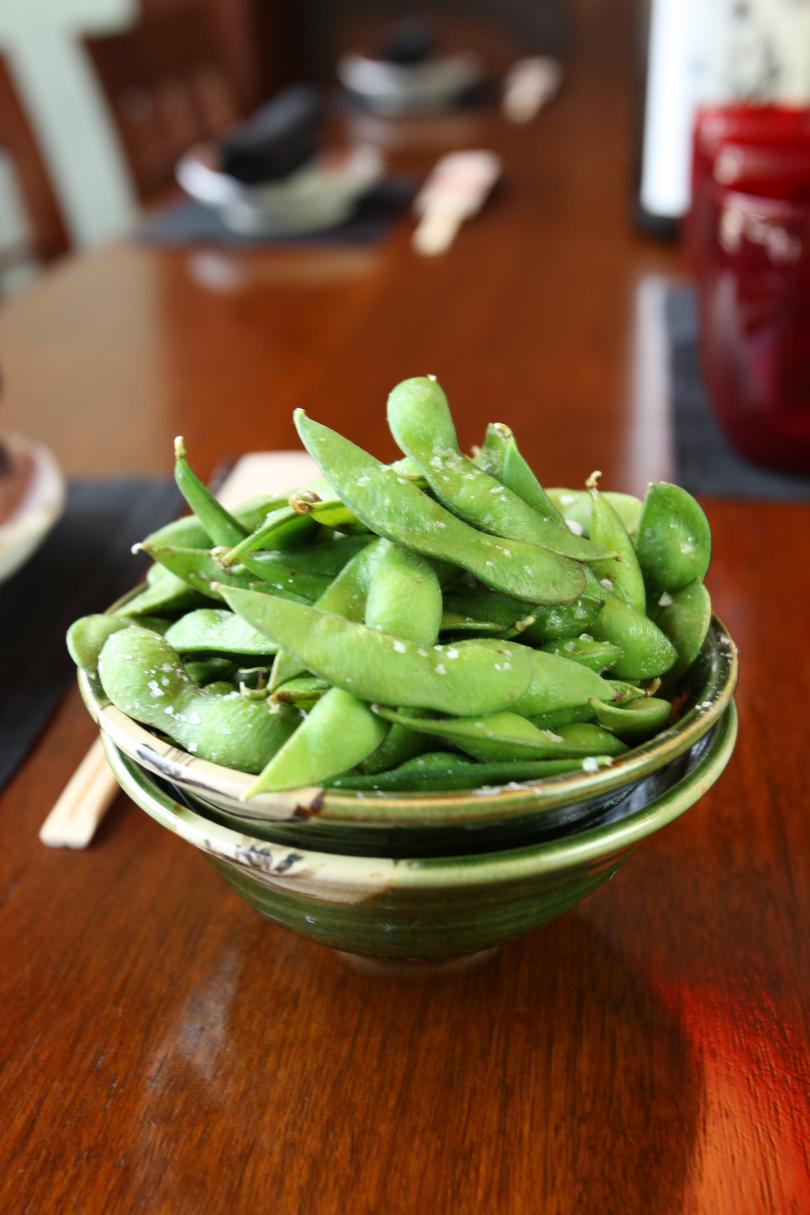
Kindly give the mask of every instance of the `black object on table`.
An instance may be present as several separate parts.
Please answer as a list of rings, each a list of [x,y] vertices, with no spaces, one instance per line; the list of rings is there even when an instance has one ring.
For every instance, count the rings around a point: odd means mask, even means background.
[[[258,248],[276,245],[337,244],[360,245],[374,243],[386,234],[415,197],[418,184],[411,176],[388,178],[372,190],[359,202],[355,211],[344,223],[331,228],[300,232],[279,231],[253,235],[237,233],[225,226],[214,210],[194,200],[183,199],[173,203],[151,216],[140,229],[139,236],[143,242],[163,247],[182,247],[196,245],[212,245],[248,248]]]
[[[810,501],[810,477],[759,467],[750,463],[732,448],[714,417],[700,370],[698,351],[698,321],[695,295],[692,287],[674,286],[668,290],[665,300],[665,320],[669,350],[672,411],[675,443],[675,480],[696,495],[769,501]]]
[[[226,137],[220,145],[220,164],[223,172],[246,184],[267,183],[285,178],[314,157],[320,149],[325,116],[323,100],[318,90],[310,85],[297,85],[284,90]]]
[[[5,692],[0,703],[0,788],[6,784],[27,754],[76,674],[64,644],[67,627],[79,616],[104,610],[142,576],[148,563],[145,557],[131,555],[130,547],[179,513],[183,504],[172,480],[160,478],[78,480],[69,484],[66,511],[35,555],[0,588],[0,614]]]

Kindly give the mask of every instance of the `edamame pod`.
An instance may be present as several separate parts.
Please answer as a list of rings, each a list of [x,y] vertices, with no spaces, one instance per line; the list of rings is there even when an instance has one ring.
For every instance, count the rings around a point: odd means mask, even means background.
[[[587,635],[581,635],[580,637],[550,642],[542,647],[545,652],[555,654],[581,664],[598,673],[610,669],[621,658],[622,652],[620,647],[606,641],[599,641]]]
[[[66,645],[71,658],[78,668],[90,675],[96,675],[100,652],[108,638],[115,632],[131,627],[131,623],[128,619],[108,614],[95,614],[80,618],[71,625],[66,634]]]
[[[531,643],[541,645],[549,641],[574,637],[590,629],[600,613],[604,599],[591,593],[586,593],[571,603],[554,607],[539,605],[532,608],[533,622],[527,627],[522,635],[523,639]]]
[[[247,772],[258,772],[292,732],[299,719],[295,711],[281,705],[271,711],[266,702],[244,700],[237,692],[225,697],[210,693],[193,683],[176,652],[163,637],[134,625],[110,636],[102,648],[99,660],[99,677],[104,691],[114,705],[136,720],[159,730],[188,751],[202,758]]]
[[[493,761],[519,759],[573,758],[594,754],[619,754],[627,748],[615,737],[596,727],[579,725],[564,727],[558,732],[540,729],[518,714],[506,711],[475,718],[419,718],[401,711],[378,707],[376,711],[387,720],[449,741],[478,760]]]
[[[337,536],[327,532],[325,539],[295,550],[273,551],[257,551],[244,561],[246,566],[265,580],[270,581],[275,577],[279,580],[286,576],[309,575],[319,575],[334,578],[354,556],[373,540],[370,534],[346,536]]]
[[[467,633],[475,635],[503,635],[507,632],[504,626],[495,622],[477,620],[472,617],[465,616],[452,612],[443,612],[440,630],[442,634],[450,634]]]
[[[145,540],[154,545],[166,545],[191,548],[210,548],[215,543],[205,530],[194,514],[178,518],[149,534]],[[259,494],[232,510],[233,516],[249,533],[261,527],[270,513],[287,506],[287,496],[279,498]]]
[[[344,502],[378,535],[403,544],[417,552],[451,562],[471,572],[488,586],[532,603],[559,603],[573,600],[583,591],[586,579],[581,567],[573,560],[523,542],[488,536],[464,523],[417,488],[345,438],[311,420],[299,408],[294,415],[300,438]]]
[[[711,535],[708,521],[701,507],[687,491],[676,485],[662,482],[649,485],[644,501],[636,542],[636,550],[641,568],[650,587],[657,591],[676,592],[692,582],[703,580],[708,569],[711,553]]]
[[[213,655],[206,658],[184,662],[186,671],[194,683],[201,687],[206,686],[210,691],[210,684],[227,684],[227,691],[235,690],[234,678],[236,670],[235,662],[219,655]]]
[[[683,675],[699,655],[711,624],[712,608],[709,593],[701,582],[695,581],[673,593],[663,592],[658,598],[651,611],[651,617],[673,644],[678,655],[677,660],[667,674],[668,683]]]
[[[518,448],[513,432],[506,424],[497,422],[489,424],[484,442],[476,459],[479,466],[517,495],[535,511],[563,530],[566,526],[565,522]]]
[[[169,614],[194,608],[205,602],[206,597],[201,594],[160,564],[155,564],[148,571],[146,577],[147,588],[115,610],[116,615],[126,617]]]
[[[598,578],[609,580],[612,590],[639,612],[644,613],[646,609],[646,595],[643,575],[630,537],[621,518],[606,497],[594,488],[592,495],[591,537],[601,546],[615,551],[615,558],[592,562],[591,567]]]
[[[390,771],[373,774],[350,773],[329,782],[329,786],[337,789],[412,792],[452,791],[527,782],[580,770],[582,766],[582,760],[527,760],[481,763],[456,754],[445,752],[433,752],[415,758]],[[612,762],[608,756],[593,757],[593,763],[599,767],[608,766]]]
[[[678,657],[675,648],[661,630],[646,616],[638,612],[623,600],[611,594],[590,629],[595,638],[612,643],[622,650],[621,658],[613,665],[612,673],[621,679],[640,681],[662,675],[672,667]]]
[[[417,377],[401,382],[389,395],[387,412],[389,427],[400,448],[418,464],[435,495],[449,510],[474,527],[498,536],[541,546],[551,551],[581,560],[607,556],[596,545],[571,533],[561,521],[558,525],[546,515],[539,514],[502,482],[491,476],[461,452],[446,396],[438,383],[428,377]]]
[[[175,464],[174,476],[178,488],[196,517],[207,536],[217,545],[236,545],[248,534],[246,529],[215,497],[193,472],[188,463],[183,437],[179,436],[174,440]]]
[[[368,590],[373,571],[387,541],[377,539],[363,549],[350,560],[314,603],[319,610],[332,613],[358,622],[363,620]],[[275,689],[291,680],[306,670],[305,665],[281,647],[273,665],[270,687]]]
[[[243,565],[224,570],[213,555],[205,550],[174,548],[169,546],[157,547],[145,543],[144,549],[152,557],[195,590],[209,598],[218,600],[222,597],[214,591],[213,583],[226,583],[232,586],[262,591],[266,589],[275,594],[310,601],[321,595],[331,581],[330,575],[295,573],[282,563],[267,566],[262,577]]]
[[[166,634],[166,639],[180,654],[215,654],[241,656],[263,657],[273,655],[277,648],[267,637],[251,627],[235,613],[222,608],[202,608],[188,613],[171,625]]]
[[[496,623],[505,629],[514,627],[517,622],[535,613],[526,603],[484,588],[473,587],[448,590],[444,596],[444,607],[446,611],[463,617]]]
[[[593,500],[589,490],[580,490],[562,487],[550,487],[547,492],[550,499],[565,519],[570,523],[581,529],[584,535],[591,535],[592,509]],[[642,502],[636,496],[617,492],[600,490],[602,497],[609,502],[621,519],[629,535],[633,538],[637,532],[642,509]]]
[[[529,719],[537,728],[556,730],[563,726],[581,722],[594,721],[595,713],[590,703],[534,716]]]
[[[369,627],[379,629],[406,640],[432,645],[438,637],[442,616],[442,591],[438,576],[428,561],[398,544],[387,542],[380,552],[369,586],[365,611],[365,622]]]
[[[530,657],[532,675],[529,686],[517,699],[511,707],[519,714],[532,718],[538,715],[584,704],[592,697],[608,700],[615,699],[617,694],[612,683],[586,667],[561,656],[540,651],[534,651],[520,645],[514,645],[518,651],[527,651]],[[482,640],[476,644],[483,645],[487,642]],[[505,641],[499,645],[509,645]]]
[[[275,702],[292,704],[300,708],[309,708],[329,690],[330,686],[328,682],[316,676],[308,675],[301,675],[291,679],[272,692],[272,698]]]
[[[652,736],[666,725],[671,715],[672,705],[666,700],[654,697],[643,697],[629,703],[622,707],[594,700],[591,704],[598,722],[621,738],[636,740]]]
[[[517,699],[531,681],[533,652],[509,642],[463,641],[451,645],[421,646],[318,609],[272,596],[219,585],[218,589],[231,607],[249,623],[295,655],[306,669],[366,701],[431,709],[452,714],[480,714],[504,708]],[[599,679],[575,664],[569,664],[575,670]],[[601,695],[601,689],[587,694]],[[542,655],[550,661],[565,662]]]
[[[398,767],[406,761],[435,748],[440,743],[431,735],[413,730],[406,726],[392,723],[381,743],[359,766],[362,772],[370,774],[381,772]]]
[[[262,793],[298,788],[319,784],[354,767],[380,744],[386,733],[385,724],[370,711],[367,705],[339,687],[332,687],[310,710],[305,720],[277,752],[245,794],[246,799]]]

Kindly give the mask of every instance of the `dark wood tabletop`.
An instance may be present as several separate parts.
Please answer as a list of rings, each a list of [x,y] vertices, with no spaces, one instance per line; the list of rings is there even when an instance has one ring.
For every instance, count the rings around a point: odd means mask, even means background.
[[[70,693],[1,800],[0,811],[0,1210],[5,1215],[270,1212],[286,1215],[406,1215],[417,1212],[571,1215],[782,1215],[810,1211],[807,1021],[810,850],[807,743],[810,672],[807,656],[808,508],[714,500],[705,502],[716,540],[709,588],[741,649],[740,745],[722,781],[683,819],[645,843],[619,878],[562,920],[505,948],[480,969],[454,977],[370,977],[262,920],[226,887],[202,857],[119,797],[92,847],[78,854],[42,848],[37,828],[95,734],[76,693]],[[594,0],[581,6],[564,93],[529,127],[508,127],[485,110],[468,118],[468,142],[497,149],[506,164],[503,188],[443,258],[421,261],[410,250],[407,218],[376,246],[238,252],[149,250],[132,241],[69,262],[0,312],[0,356],[6,385],[1,423],[47,440],[70,475],[170,471],[172,436],[182,432],[202,474],[242,451],[295,445],[290,412],[298,403],[386,458],[395,453],[384,426],[385,393],[403,375],[439,374],[469,445],[492,417],[511,421],[546,483],[578,483],[597,466],[608,485],[633,490],[673,471],[659,299],[666,277],[683,273],[679,252],[644,241],[631,228],[632,40],[624,6]],[[398,163],[427,166],[440,148],[397,152]]]

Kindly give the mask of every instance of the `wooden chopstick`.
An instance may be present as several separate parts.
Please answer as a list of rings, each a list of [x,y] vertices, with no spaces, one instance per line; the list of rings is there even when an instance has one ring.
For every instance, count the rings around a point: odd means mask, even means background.
[[[40,828],[39,838],[46,846],[79,849],[88,847],[118,788],[107,762],[101,739],[97,738],[75,771]]]

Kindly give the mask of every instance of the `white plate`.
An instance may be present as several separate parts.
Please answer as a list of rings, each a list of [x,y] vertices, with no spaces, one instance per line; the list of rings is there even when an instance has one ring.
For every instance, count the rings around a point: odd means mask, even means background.
[[[14,455],[29,452],[34,462],[33,476],[23,498],[13,516],[0,526],[0,582],[5,581],[32,556],[61,514],[64,506],[65,492],[64,480],[54,457],[47,448],[17,435],[5,438],[5,444]]]

